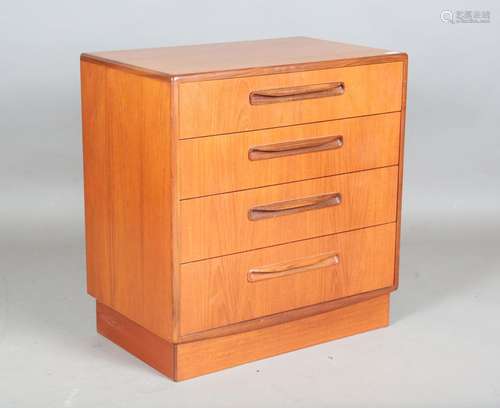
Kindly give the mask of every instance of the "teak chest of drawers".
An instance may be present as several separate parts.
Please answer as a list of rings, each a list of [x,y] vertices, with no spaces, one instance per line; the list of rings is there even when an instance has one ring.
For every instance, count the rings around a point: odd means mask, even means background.
[[[88,292],[97,300],[97,331],[173,379],[179,380],[388,325],[389,319],[389,293],[397,288],[407,61],[407,54],[307,38],[289,38],[260,41],[81,54],[87,273]]]

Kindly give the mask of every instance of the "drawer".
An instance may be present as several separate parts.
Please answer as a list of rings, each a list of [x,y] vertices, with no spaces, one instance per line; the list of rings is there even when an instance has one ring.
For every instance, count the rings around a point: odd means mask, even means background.
[[[388,63],[290,73],[184,83],[179,83],[179,132],[180,139],[282,126],[397,111],[401,109],[402,96],[403,62]]]
[[[183,335],[251,319],[391,286],[394,279],[395,243],[395,223],[374,227],[232,255],[182,265],[180,272],[180,328]]]
[[[181,140],[178,145],[178,153],[180,168],[178,172],[181,198],[188,198],[245,189],[386,166],[398,164],[399,146],[400,116],[399,112],[287,127],[194,139]]]
[[[398,166],[392,166],[372,170],[248,190],[204,197],[182,200],[180,206],[180,242],[181,262],[187,262],[239,252],[364,227],[396,221],[396,211],[398,172]]]

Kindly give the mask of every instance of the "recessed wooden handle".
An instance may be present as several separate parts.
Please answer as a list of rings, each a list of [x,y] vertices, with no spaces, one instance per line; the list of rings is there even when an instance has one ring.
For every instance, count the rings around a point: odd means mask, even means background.
[[[316,138],[304,140],[292,141],[260,146],[256,146],[249,148],[248,157],[250,161],[269,159],[286,156],[302,154],[320,151],[337,149],[343,146],[343,136],[330,136],[328,137]]]
[[[338,265],[340,261],[339,255],[335,253],[329,253],[327,254],[322,254],[281,263],[271,265],[263,267],[254,268],[250,269],[247,276],[249,281],[254,282],[262,280],[275,278],[311,270],[323,268],[331,266]]]
[[[326,194],[297,199],[272,203],[252,208],[248,212],[248,218],[253,221],[281,216],[333,206],[341,204],[341,193],[330,193]]]
[[[333,82],[331,83],[317,84],[284,88],[255,91],[251,92],[249,96],[250,104],[254,105],[276,103],[291,101],[310,99],[335,96],[344,94],[345,86],[343,82]]]

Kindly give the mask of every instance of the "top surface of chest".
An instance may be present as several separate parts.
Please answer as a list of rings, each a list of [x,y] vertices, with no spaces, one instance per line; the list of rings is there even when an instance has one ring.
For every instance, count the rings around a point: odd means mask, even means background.
[[[211,78],[244,75],[250,75],[337,66],[344,66],[358,63],[362,60],[371,61],[380,61],[385,58],[390,59],[402,54],[386,50],[304,37],[292,37],[275,39],[183,46],[88,53],[81,55],[85,59],[101,61],[132,68],[153,76]]]

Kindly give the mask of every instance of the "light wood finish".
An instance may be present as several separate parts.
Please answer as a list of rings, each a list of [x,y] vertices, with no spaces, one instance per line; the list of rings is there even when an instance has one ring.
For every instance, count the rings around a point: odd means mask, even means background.
[[[405,139],[406,108],[407,98],[407,88],[408,66],[408,62],[404,63],[403,80],[402,107],[400,114],[400,137],[399,150],[398,183],[397,214],[396,246],[395,269],[395,273],[394,288],[397,289],[399,285],[399,278],[400,238],[401,232],[402,212],[403,190],[404,149]]]
[[[109,64],[125,69],[132,70],[138,74],[169,78],[178,77],[190,80],[202,80],[226,77],[267,74],[271,72],[279,72],[300,71],[338,66],[347,66],[405,59],[407,54],[387,50],[304,37],[284,38],[212,44],[207,44],[143,49],[87,53],[82,54],[82,59]]]
[[[394,62],[353,67],[251,77],[209,81],[187,82],[179,84],[179,135],[180,139],[304,123],[397,111],[401,109],[403,62]],[[345,83],[345,92],[341,95],[322,98],[317,98],[278,103],[253,105],[249,103],[250,94],[258,90],[292,87],[326,83],[337,81]]]
[[[165,338],[171,338],[172,312],[172,249],[171,222],[172,218],[170,140],[169,130],[170,88],[167,82],[138,76],[87,62],[82,62],[82,89],[85,198],[86,204],[86,233],[89,292],[100,302],[113,308],[149,330]]]
[[[108,205],[110,197],[109,162],[109,140],[106,130],[106,79],[107,67],[100,65],[81,62],[82,127],[84,174],[85,208],[85,227],[87,271],[87,290],[89,294],[110,305],[111,299],[110,247],[111,243],[110,228],[110,214]]]
[[[283,245],[182,265],[180,273],[181,298],[180,302],[181,335],[184,335],[255,318],[391,286],[394,279],[394,259],[395,223]],[[248,277],[251,270],[277,270],[281,270],[281,277],[250,282]],[[288,274],[282,270],[297,264],[302,267],[313,262],[312,267]],[[323,264],[324,258],[331,258],[331,252],[337,257],[336,262]],[[321,264],[314,267],[314,262]]]
[[[399,154],[400,112],[386,114],[272,129],[188,140],[183,140],[178,143],[179,166],[179,186],[181,198],[189,198],[207,195],[313,178],[398,164]],[[253,147],[298,142],[305,142],[333,136],[342,136],[342,146],[333,150],[317,151],[311,153],[291,152],[287,155],[263,160],[249,160],[249,152]]]
[[[183,379],[388,324],[388,295],[397,287],[401,217],[403,144],[406,103],[407,55],[402,53],[300,37],[235,43],[81,54],[87,291],[97,299],[97,331],[173,379]]]
[[[187,262],[229,254],[343,231],[396,221],[397,165],[373,170],[280,185],[181,201],[181,261]],[[343,201],[340,205],[261,220],[253,221],[248,218],[248,211],[257,206],[329,193],[340,193]]]
[[[387,326],[389,322],[389,296],[387,294],[330,311],[250,331],[214,338],[178,344],[173,344],[146,330],[129,319],[103,304],[97,303],[97,329],[99,333],[162,373],[175,380],[180,381],[245,363],[363,332]]]
[[[387,326],[389,322],[389,296],[385,295],[380,297],[343,308],[306,318],[253,331],[178,345],[176,351],[176,361],[177,367],[175,376],[177,380],[183,380],[229,367],[291,351],[347,336]]]
[[[97,331],[102,335],[148,364],[169,377],[174,378],[175,374],[175,345],[147,330],[145,328],[100,302],[96,302],[96,309]]]
[[[183,335],[179,337],[179,342],[183,343],[219,337],[255,330],[280,324],[327,312],[362,302],[384,295],[389,294],[394,290],[394,286],[391,286],[375,290],[312,305],[286,311],[249,320],[238,322],[230,325],[217,327],[213,329]]]

